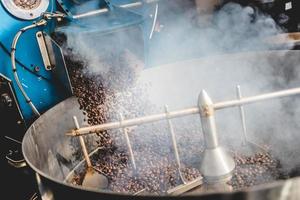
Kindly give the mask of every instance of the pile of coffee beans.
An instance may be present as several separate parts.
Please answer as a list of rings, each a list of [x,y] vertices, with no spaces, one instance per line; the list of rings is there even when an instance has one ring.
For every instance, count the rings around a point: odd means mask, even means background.
[[[17,7],[19,7],[26,10],[30,10],[35,8],[39,6],[41,2],[41,0],[13,0],[13,1]]]
[[[103,173],[109,180],[109,184],[108,189],[115,192],[134,194],[144,191],[146,193],[161,195],[166,194],[167,191],[182,183],[179,173],[172,147],[170,134],[166,122],[159,122],[157,123],[135,127],[128,129],[136,163],[136,169],[133,167],[122,131],[118,130],[97,132],[97,144],[101,147],[91,158],[94,167]],[[67,60],[69,72],[74,91],[74,95],[78,98],[78,102],[82,111],[85,116],[85,120],[88,125],[93,125],[120,120],[119,114],[121,113],[127,119],[142,116],[146,114],[156,112],[156,108],[149,103],[146,98],[143,86],[138,86],[134,85],[134,80],[135,72],[131,72],[133,68],[124,68],[112,67],[105,76],[88,73],[84,63],[75,59]],[[236,167],[232,180],[227,183],[235,190],[238,190],[271,181],[280,178],[279,162],[269,154],[264,152],[260,152],[253,155],[247,156],[237,152],[234,156]],[[196,166],[185,162],[193,157],[198,158],[204,146],[199,145],[183,145],[187,148],[183,148],[181,143],[192,142],[187,140],[186,134],[190,134],[195,138],[200,138],[201,134],[197,131],[191,132],[186,129],[178,140],[180,154],[189,156],[187,160],[183,155],[181,171],[186,181],[193,180],[201,175]],[[131,55],[126,51],[122,57],[123,66],[130,65],[138,65],[139,62],[135,61]],[[72,181],[73,184],[81,185],[84,170],[75,174]],[[130,62],[126,62],[126,54],[129,58]]]
[[[113,131],[104,131],[97,133],[97,142],[101,149],[93,155],[91,159],[94,167],[108,177],[109,181],[109,190],[134,194],[142,190],[156,194],[162,194],[181,183],[177,166],[173,154],[170,154],[170,144],[165,142],[170,140],[169,135],[164,133],[167,137],[162,140],[160,131],[166,128],[159,126],[155,129],[142,127],[144,133],[139,134],[141,129],[131,131],[130,135],[137,163],[137,169],[134,169],[128,155],[124,135],[119,130]],[[140,61],[135,61],[133,56],[126,50],[120,59],[124,66],[126,62],[128,66],[132,65],[136,66],[122,69],[116,67],[111,69],[104,77],[100,74],[96,75],[88,72],[84,62],[80,59],[76,59],[67,57],[68,68],[74,93],[77,98],[81,109],[85,117],[84,121],[89,125],[101,124],[106,122],[119,120],[120,112],[126,119],[141,116],[150,111],[155,112],[154,108],[149,103],[144,96],[144,87],[134,85],[134,77]],[[199,171],[195,168],[183,166],[181,170],[187,182],[200,176]],[[73,178],[72,183],[80,185],[84,174],[84,170],[77,173]],[[145,139],[144,134],[146,131],[149,138],[147,144],[141,143],[141,139]]]
[[[250,187],[256,185],[270,182],[281,178],[280,164],[279,161],[272,157],[269,153],[264,152],[260,152],[250,156],[238,155],[237,153],[235,156],[236,167],[232,179],[229,183],[233,188],[234,190],[238,190]]]
[[[143,157],[137,157],[138,160],[136,169],[134,169],[132,165],[130,160],[127,155],[122,155],[125,156],[121,158],[115,157],[111,157],[108,159],[101,160],[103,159],[94,160],[95,162],[96,168],[98,168],[106,174],[107,174],[110,179],[110,184],[109,189],[113,191],[118,192],[134,194],[144,189],[146,192],[159,195],[164,194],[170,189],[180,184],[182,184],[182,180],[180,178],[178,168],[172,156],[168,156],[163,157],[147,152],[145,159],[140,159]],[[190,167],[182,166],[181,171],[186,181],[190,181],[200,176],[199,170]]]

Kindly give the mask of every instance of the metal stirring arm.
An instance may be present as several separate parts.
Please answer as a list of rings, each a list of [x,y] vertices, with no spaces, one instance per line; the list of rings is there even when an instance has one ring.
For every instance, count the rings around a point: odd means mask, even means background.
[[[85,144],[84,140],[82,136],[80,136],[79,139],[80,143],[83,153],[88,168],[92,168],[92,166],[90,158]],[[73,116],[73,118],[76,129],[79,129],[80,127],[76,116]]]
[[[169,130],[171,135],[173,148],[175,156],[176,162],[177,163],[178,171],[181,181],[185,184],[188,183],[185,180],[184,176],[182,175],[181,168],[181,164],[179,155],[177,146],[176,137],[174,131],[173,125],[170,119],[167,119],[168,123]],[[168,108],[167,104],[166,106],[165,104],[165,111],[167,115],[169,113]]]
[[[181,169],[182,169],[179,155],[177,146],[176,137],[174,130],[173,125],[170,119],[167,119],[168,123],[169,130],[171,135],[173,148],[178,169],[179,177],[183,184],[181,184],[167,191],[167,194],[172,195],[179,195],[191,190],[199,186],[203,183],[202,180],[203,179],[202,176],[201,176],[197,178],[192,181],[186,181],[185,178],[182,173]],[[165,105],[165,111],[168,116],[169,110],[168,112],[168,107],[169,106]]]
[[[164,113],[126,120],[121,119],[121,122],[114,122],[88,127],[81,128],[67,133],[67,135],[74,136],[80,136],[94,133],[100,131],[114,129],[124,128],[153,122],[167,119],[172,137],[172,141],[179,173],[184,186],[187,186],[181,173],[180,167],[181,168],[179,155],[178,153],[174,131],[170,119],[195,114],[200,114],[205,146],[205,150],[202,156],[202,161],[200,167],[200,171],[208,184],[212,184],[225,181],[230,178],[235,167],[235,163],[231,155],[219,145],[216,124],[214,116],[215,111],[222,109],[239,106],[241,108],[242,105],[253,103],[269,99],[277,98],[300,94],[300,88],[295,88],[291,89],[270,93],[249,97],[241,98],[241,94],[238,90],[238,99],[236,100],[214,103],[203,89],[199,96],[198,106],[186,109],[169,112],[167,108]],[[243,109],[241,110],[242,119],[244,119],[243,113]],[[246,133],[246,129],[244,127],[244,133]],[[245,125],[245,121],[243,121],[243,125]]]
[[[79,137],[79,138],[82,149],[87,166],[87,169],[85,175],[83,179],[82,185],[86,187],[93,188],[103,189],[107,188],[108,184],[108,180],[107,177],[102,174],[101,171],[97,170],[94,169],[97,169],[93,167],[87,150],[84,140],[82,136]],[[77,119],[76,116],[73,116],[73,120],[76,128],[78,129],[79,128],[79,124]]]
[[[116,129],[150,123],[167,119],[177,118],[191,115],[200,113],[200,110],[198,106],[193,107],[181,110],[171,111],[167,114],[163,113],[152,115],[136,118],[123,120],[122,124],[119,122],[113,122],[102,124],[70,130],[66,135],[73,136],[78,136],[83,135],[94,134],[100,131]],[[249,104],[270,99],[279,98],[300,94],[300,88],[294,88],[292,89],[284,90],[276,92],[268,93],[260,95],[248,97],[245,97],[239,100],[226,101],[212,104],[215,111],[232,107],[235,107],[247,104]]]

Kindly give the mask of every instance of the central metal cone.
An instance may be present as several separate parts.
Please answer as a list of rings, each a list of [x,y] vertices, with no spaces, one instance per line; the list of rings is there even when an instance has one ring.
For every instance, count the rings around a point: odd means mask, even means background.
[[[232,173],[235,167],[235,163],[233,159],[230,154],[221,147],[218,147],[210,149],[205,149],[201,163],[200,168],[200,170],[205,179],[206,182],[211,183],[212,183],[229,180],[232,176]]]

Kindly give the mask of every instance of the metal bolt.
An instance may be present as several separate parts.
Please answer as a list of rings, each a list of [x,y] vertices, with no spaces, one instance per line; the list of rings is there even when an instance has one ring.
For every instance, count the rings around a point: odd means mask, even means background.
[[[12,107],[13,103],[13,101],[9,94],[5,93],[1,95],[1,101],[4,105],[8,107]]]
[[[39,66],[35,66],[34,69],[35,72],[39,72],[40,71],[40,67]]]

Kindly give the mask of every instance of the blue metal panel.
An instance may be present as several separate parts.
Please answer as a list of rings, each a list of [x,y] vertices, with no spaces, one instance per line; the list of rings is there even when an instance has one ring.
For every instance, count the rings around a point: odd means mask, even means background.
[[[22,34],[17,46],[16,55],[18,74],[21,82],[26,92],[34,104],[40,112],[43,112],[50,108],[57,103],[66,98],[67,94],[61,90],[54,80],[51,72],[45,70],[45,69],[35,35],[40,28],[36,28]],[[27,21],[16,18],[9,14],[1,3],[0,10],[0,17],[1,21],[0,26],[0,73],[2,73],[13,81],[13,85],[21,111],[26,121],[30,121],[34,116],[33,112],[25,100],[15,82],[11,66],[10,55],[10,48],[15,34],[22,28],[33,23],[33,21]],[[55,11],[56,7],[55,0],[51,0],[47,11]],[[50,23],[43,30],[50,33],[53,29],[54,25]],[[37,66],[39,67],[40,71],[34,71]]]
[[[16,49],[16,60],[19,78],[26,92],[40,113],[42,113],[70,95],[64,89],[59,83],[55,81],[54,75],[51,71],[47,71],[44,66],[40,51],[36,38],[36,32],[42,30],[50,34],[55,30],[57,24],[53,21],[47,24],[47,26],[33,29],[22,34]],[[80,28],[80,31],[85,31],[95,34],[110,32],[122,28],[132,26],[139,26],[144,32],[146,43],[149,30],[149,25],[151,25],[151,20],[149,21],[148,14],[141,14],[152,9],[148,10],[143,6],[134,10],[135,11],[119,8],[116,6],[123,4],[137,2],[134,0],[116,0],[110,1],[110,12],[102,16],[92,17],[87,19],[73,20],[70,11],[75,4],[70,0],[56,0],[69,16],[70,23],[67,23],[66,27],[60,27],[60,30],[79,31],[75,28]],[[20,29],[33,23],[35,21],[21,20],[11,15],[0,3],[0,63],[0,72],[12,80],[18,103],[24,118],[28,123],[34,118],[34,114],[22,95],[14,79],[11,65],[10,54],[10,50],[13,39],[15,35]],[[47,12],[53,12],[58,9],[55,0],[51,0]],[[99,0],[99,7],[105,6],[105,0]],[[70,30],[70,24],[74,28]],[[84,1],[80,1],[82,4]]]
[[[106,5],[106,1],[104,0],[97,0],[99,1],[91,0],[75,0],[77,1],[69,0],[57,0],[57,1],[62,9],[63,9],[68,16],[71,16],[79,13],[76,13],[77,9],[77,6],[79,6],[83,4],[90,3],[97,3],[98,8],[103,7]]]

